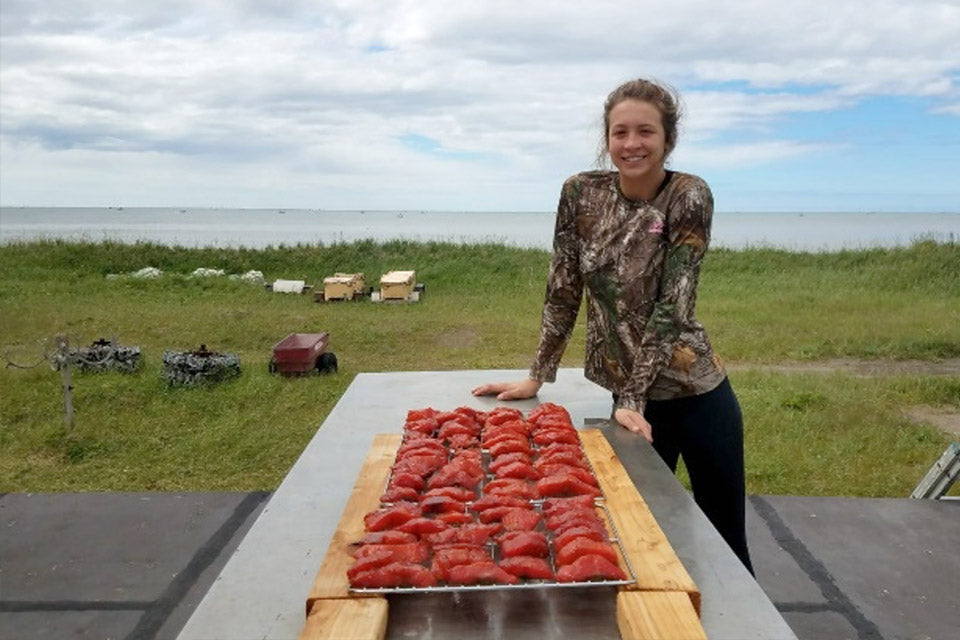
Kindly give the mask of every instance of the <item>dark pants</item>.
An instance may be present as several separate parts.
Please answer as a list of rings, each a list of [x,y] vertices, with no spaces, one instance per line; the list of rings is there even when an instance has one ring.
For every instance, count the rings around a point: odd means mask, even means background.
[[[672,471],[676,471],[678,459],[681,455],[689,474],[694,500],[748,570],[753,573],[747,545],[745,527],[745,480],[743,442],[743,424],[740,406],[729,382],[726,378],[716,389],[700,395],[661,401],[648,401],[644,415],[652,427],[653,447]]]

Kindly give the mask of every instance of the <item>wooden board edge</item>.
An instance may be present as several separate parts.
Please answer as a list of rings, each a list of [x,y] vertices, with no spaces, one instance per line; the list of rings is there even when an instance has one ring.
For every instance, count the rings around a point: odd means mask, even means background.
[[[377,509],[397,451],[403,437],[399,434],[376,434],[367,457],[358,474],[357,479],[327,550],[323,563],[317,573],[306,601],[306,610],[308,615],[315,601],[323,599],[356,597],[349,590],[346,571],[354,560],[349,553],[349,545],[363,536],[363,515]]]
[[[653,591],[680,591],[688,593],[690,601],[699,614],[701,600],[699,590],[673,549],[642,496],[630,479],[625,469],[609,443],[599,429],[585,429],[579,431],[581,442],[590,463],[593,467],[604,495],[610,517],[615,527],[622,546],[637,580],[636,584],[627,586],[622,590]]]
[[[386,635],[389,608],[387,599],[383,597],[350,599],[324,599],[314,600],[303,628],[299,636],[299,640],[322,640],[333,638],[340,640],[383,640]]]
[[[678,591],[674,592],[666,591],[653,592],[647,591],[620,591],[617,596],[617,622],[622,640],[659,640],[665,638],[676,640],[706,640],[707,636],[689,599],[687,593]]]

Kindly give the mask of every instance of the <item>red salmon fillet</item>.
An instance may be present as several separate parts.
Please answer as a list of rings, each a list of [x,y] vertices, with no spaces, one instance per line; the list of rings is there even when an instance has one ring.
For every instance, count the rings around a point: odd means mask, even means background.
[[[491,495],[485,495],[485,496],[473,502],[469,507],[472,511],[481,512],[491,508],[502,507],[523,507],[528,506],[528,501],[521,498],[515,498],[507,496]]]
[[[491,456],[496,457],[507,453],[522,452],[529,454],[531,451],[530,446],[523,441],[516,439],[510,439],[508,440],[504,440],[492,445],[488,448]]]
[[[558,475],[545,477],[537,482],[536,490],[540,497],[559,497],[579,495],[586,495],[597,496],[601,495],[600,491],[596,488],[587,484],[575,477],[569,474]]]
[[[428,543],[435,547],[445,544],[470,543],[476,545],[483,545],[487,543],[492,536],[499,532],[503,528],[498,524],[469,524],[458,527],[452,527],[436,534],[429,534],[424,537]]]
[[[585,537],[579,537],[569,542],[560,550],[556,554],[556,561],[559,567],[571,564],[582,556],[591,555],[598,555],[603,557],[615,564],[618,562],[617,553],[611,544],[606,542],[601,542]]]
[[[434,495],[422,498],[420,502],[421,512],[424,514],[436,513],[465,512],[466,507],[465,503],[445,495]]]
[[[438,487],[425,491],[421,497],[421,500],[433,496],[444,496],[462,502],[474,500],[477,496],[475,490],[454,486],[447,487]]]
[[[534,480],[538,480],[541,475],[531,464],[517,461],[500,467],[495,471],[496,478],[513,478]]]
[[[512,509],[502,517],[501,523],[506,531],[529,531],[534,529],[542,519],[542,514],[535,510],[519,508]]]
[[[500,568],[519,578],[552,580],[556,578],[546,559],[540,557],[522,556],[515,556],[502,559],[499,563]]]
[[[357,574],[351,581],[351,586],[358,588],[426,587],[430,587],[436,585],[436,578],[429,570],[418,564],[397,562]]]
[[[429,550],[426,544],[417,542],[419,543],[395,544],[375,544],[365,545],[359,548],[356,553],[357,560],[375,555],[383,551],[388,551],[393,554],[392,561],[397,562],[409,562],[416,563],[425,561],[429,555]]]
[[[369,532],[380,531],[388,529],[392,529],[419,515],[418,509],[413,509],[403,506],[394,506],[394,507],[383,509],[369,513],[364,516],[365,530]]]
[[[450,525],[458,525],[470,524],[476,522],[475,517],[467,512],[460,513],[454,512],[443,513],[436,516],[436,519],[440,520]]]
[[[548,557],[549,553],[549,546],[545,535],[538,531],[512,531],[501,535],[498,540],[500,548],[500,558],[506,558],[518,556]]]
[[[448,528],[450,525],[441,520],[420,517],[409,520],[396,528],[397,530],[414,534],[420,537],[430,534],[438,533]]]
[[[561,567],[557,572],[557,580],[561,582],[579,582],[597,579],[608,580],[624,580],[628,577],[621,569],[602,556],[594,555],[585,555],[568,565]]]
[[[537,432],[532,436],[533,442],[538,445],[544,445],[552,443],[556,443],[579,444],[579,439],[575,430],[569,430],[554,428],[551,427]]]
[[[362,537],[359,541],[353,544],[359,545],[372,544],[399,544],[417,542],[417,536],[413,534],[394,530],[386,530],[368,533]]]
[[[523,452],[515,452],[513,453],[507,453],[493,459],[488,466],[489,471],[495,474],[499,468],[516,462],[520,462],[530,464],[532,461],[530,455]]]
[[[449,570],[455,566],[491,561],[489,553],[482,546],[459,546],[436,549],[434,553],[431,569],[437,580],[447,581]]]
[[[485,561],[464,565],[453,566],[448,573],[448,583],[455,585],[490,584],[515,584],[519,582],[518,578],[508,573],[491,561]]]

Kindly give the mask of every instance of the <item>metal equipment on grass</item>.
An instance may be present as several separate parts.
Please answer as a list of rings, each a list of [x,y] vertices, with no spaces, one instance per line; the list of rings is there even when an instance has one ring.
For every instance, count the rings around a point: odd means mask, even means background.
[[[336,373],[338,366],[337,359],[334,353],[328,350],[329,335],[326,331],[318,333],[291,333],[274,345],[269,366],[269,372],[288,376],[309,374],[314,371],[321,373]]]
[[[238,355],[229,353],[220,353],[208,350],[205,344],[201,344],[200,349],[195,351],[181,352],[165,351],[163,357],[163,375],[171,385],[190,386],[206,383],[214,383],[240,375],[240,360]]]

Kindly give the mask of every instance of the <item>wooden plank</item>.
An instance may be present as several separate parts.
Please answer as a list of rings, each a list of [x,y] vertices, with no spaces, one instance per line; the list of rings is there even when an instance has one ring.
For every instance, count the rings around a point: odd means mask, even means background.
[[[620,591],[617,597],[617,620],[622,640],[706,640],[707,636],[692,605],[687,593],[663,591],[658,592],[632,591]]]
[[[325,640],[335,638],[339,640],[383,640],[386,634],[388,613],[388,602],[386,598],[330,599],[322,599],[314,602],[304,627],[299,636],[299,640]]]
[[[683,566],[649,508],[631,481],[625,469],[606,439],[598,429],[587,429],[579,432],[585,453],[594,469],[603,492],[609,513],[621,541],[622,546],[637,579],[637,583],[623,588],[627,590],[656,591],[677,591],[687,593],[695,610],[700,612],[700,594],[693,580]]]
[[[377,509],[389,475],[390,469],[402,439],[401,434],[376,434],[371,449],[359,473],[344,511],[328,548],[327,553],[307,598],[307,612],[309,613],[314,601],[321,599],[355,597],[350,592],[346,572],[353,562],[353,558],[350,554],[350,544],[364,537],[364,515]]]

